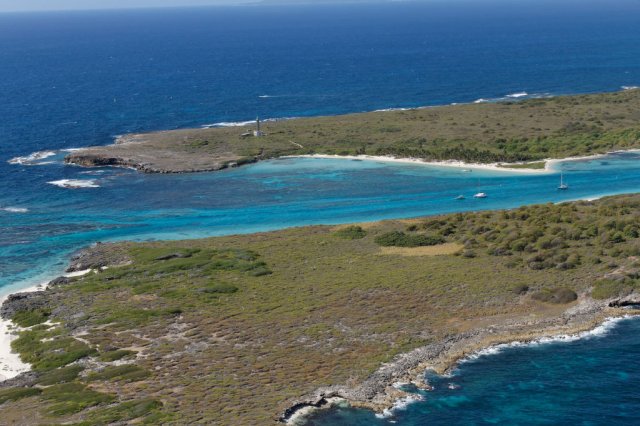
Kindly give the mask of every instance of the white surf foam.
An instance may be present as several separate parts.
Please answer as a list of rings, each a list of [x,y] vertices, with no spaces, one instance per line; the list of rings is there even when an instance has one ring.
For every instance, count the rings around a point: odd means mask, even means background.
[[[3,207],[5,208],[0,208],[0,210],[7,212],[14,213],[27,213],[29,210],[27,208],[17,207]]]
[[[494,355],[499,353],[506,349],[518,347],[533,346],[552,343],[565,343],[577,341],[577,340],[605,336],[620,322],[633,317],[628,315],[625,316],[606,319],[603,323],[591,330],[579,333],[573,334],[544,337],[527,342],[517,341],[509,343],[492,346],[478,351],[466,357],[459,362],[462,363],[475,360],[483,356]]]
[[[472,103],[476,104],[485,103],[489,102],[489,100],[482,98],[476,100]]]
[[[211,124],[203,125],[202,128],[206,128],[227,127],[240,127],[249,125],[255,123],[255,119],[250,121],[234,122],[220,122]]]
[[[627,90],[632,90],[639,89],[640,87],[640,86],[621,86],[622,89],[626,91]]]
[[[530,95],[526,92],[518,92],[516,93],[506,95],[507,98],[520,98],[525,97]]]
[[[100,187],[95,180],[90,180],[68,179],[61,179],[61,180],[46,182],[49,184],[57,186],[63,188],[70,188],[74,189],[79,188],[98,188]]]
[[[384,112],[401,111],[409,111],[414,109],[415,108],[410,108],[396,107],[398,108],[394,108],[378,109],[373,112]]]
[[[30,165],[41,164],[43,163],[38,163],[39,161],[50,157],[56,155],[56,151],[37,151],[26,156],[22,156],[13,158],[8,161],[9,164],[18,165]]]
[[[380,413],[376,413],[375,416],[380,419],[389,418],[393,416],[394,411],[402,410],[406,410],[409,405],[416,402],[425,400],[423,399],[425,398],[418,394],[411,394],[407,396],[396,401],[392,407],[384,410]]]

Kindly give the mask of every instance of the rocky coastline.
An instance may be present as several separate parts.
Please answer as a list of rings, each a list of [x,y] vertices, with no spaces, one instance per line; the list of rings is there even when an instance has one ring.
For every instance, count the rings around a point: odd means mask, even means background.
[[[430,370],[440,374],[447,374],[463,359],[484,349],[494,346],[516,342],[528,343],[544,338],[552,338],[577,335],[594,329],[607,319],[633,315],[640,315],[640,311],[623,309],[640,305],[640,294],[634,293],[629,296],[602,301],[597,301],[583,295],[578,303],[556,318],[548,318],[541,321],[533,321],[525,319],[507,324],[471,330],[467,332],[451,335],[442,340],[399,355],[383,366],[361,383],[353,387],[338,385],[320,388],[313,393],[294,400],[289,408],[278,418],[279,422],[289,424],[304,424],[304,417],[313,411],[330,407],[333,401],[344,400],[352,407],[368,409],[380,413],[391,410],[397,401],[411,395],[398,388],[397,384],[410,384],[419,389],[430,390],[429,384],[424,379],[425,371]]]

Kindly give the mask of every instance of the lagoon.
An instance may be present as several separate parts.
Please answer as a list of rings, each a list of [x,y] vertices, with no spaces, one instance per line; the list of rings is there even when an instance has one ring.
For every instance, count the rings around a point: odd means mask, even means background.
[[[640,186],[640,152],[624,152],[602,157],[557,163],[570,187],[569,191],[558,191],[559,173],[530,174],[477,170],[468,173],[460,168],[340,159],[292,158],[268,161],[240,168],[211,173],[175,175],[147,175],[124,169],[86,169],[64,166],[61,161],[63,153],[25,165],[14,165],[16,171],[29,176],[29,184],[38,191],[23,191],[13,187],[0,196],[0,223],[0,286],[5,292],[48,280],[64,270],[71,252],[98,241],[170,239],[182,239],[263,231],[313,224],[337,224],[413,217],[463,211],[512,208],[528,204],[596,198],[607,195],[636,192]],[[50,184],[64,179],[71,181],[92,181],[89,187],[71,188]],[[488,193],[486,200],[471,198],[477,192]],[[455,200],[462,193],[466,200]]]

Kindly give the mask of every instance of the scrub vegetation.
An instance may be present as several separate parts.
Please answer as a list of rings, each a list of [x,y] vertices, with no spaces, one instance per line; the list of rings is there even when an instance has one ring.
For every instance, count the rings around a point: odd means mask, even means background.
[[[328,384],[358,384],[395,355],[473,328],[558,317],[576,303],[577,296],[605,299],[630,293],[640,282],[640,196],[618,196],[595,201],[530,206],[504,211],[461,213],[419,219],[387,221],[346,227],[314,226],[263,233],[184,241],[100,244],[90,250],[110,267],[45,291],[47,322],[30,326],[12,344],[23,360],[33,365],[36,379],[26,386],[0,389],[0,410],[4,418],[35,424],[105,424],[123,422],[147,424],[271,424],[296,398]],[[109,263],[109,258],[121,259],[124,254],[130,262]],[[32,318],[33,314],[18,312],[16,318]]]
[[[116,145],[79,150],[69,155],[66,161],[87,166],[116,165],[134,167],[145,172],[185,172],[215,170],[283,156],[311,154],[360,155],[383,155],[431,160],[458,160],[475,163],[504,163],[525,162],[530,164],[515,164],[517,168],[544,168],[543,159],[597,154],[619,149],[640,148],[640,90],[628,90],[622,92],[493,103],[457,105],[407,110],[377,112],[276,121],[263,123],[264,137],[241,136],[251,131],[251,127],[243,127],[177,130],[124,136]]]

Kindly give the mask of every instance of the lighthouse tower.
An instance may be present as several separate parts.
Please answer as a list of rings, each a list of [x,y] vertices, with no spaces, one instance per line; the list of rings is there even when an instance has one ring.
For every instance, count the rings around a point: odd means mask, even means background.
[[[264,134],[261,130],[261,122],[258,116],[256,119],[256,129],[253,133],[253,134],[255,137],[259,137],[264,136]]]

